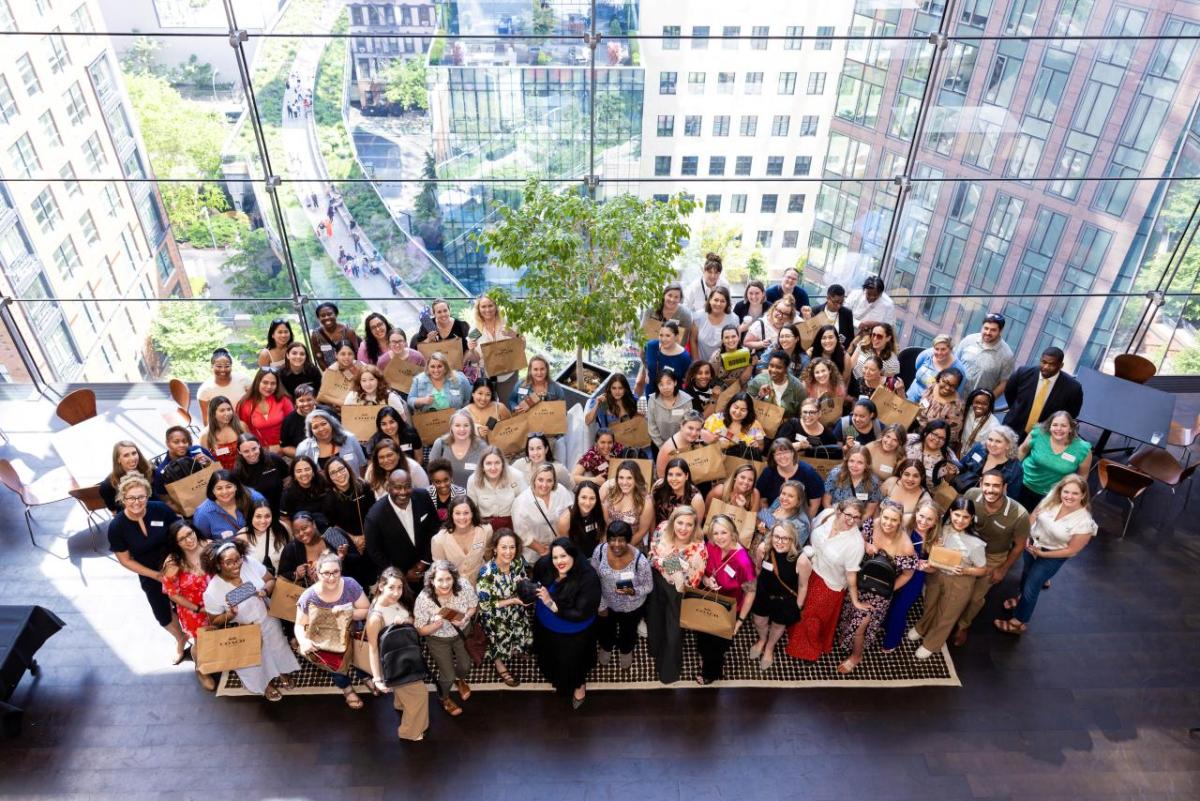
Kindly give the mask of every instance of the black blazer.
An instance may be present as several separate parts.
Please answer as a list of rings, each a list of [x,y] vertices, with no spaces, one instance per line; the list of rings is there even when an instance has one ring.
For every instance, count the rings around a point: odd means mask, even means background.
[[[565,621],[581,622],[597,614],[601,600],[601,585],[597,572],[581,553],[580,564],[575,575],[555,586],[551,595],[558,607],[557,616]],[[547,588],[557,580],[558,571],[553,564],[550,553],[538,559],[532,570],[533,579]]]
[[[838,311],[838,321],[836,325],[843,348],[848,348],[848,347],[855,337],[855,325],[852,312],[844,305]],[[813,308],[813,316],[825,312],[825,304],[821,304]]]
[[[1004,393],[1009,408],[1002,422],[1016,431],[1022,440],[1026,436],[1024,431],[1034,400],[1040,375],[1040,367],[1035,365],[1018,368],[1008,380]],[[1037,422],[1043,421],[1058,411],[1065,411],[1077,418],[1083,403],[1083,390],[1078,381],[1064,371],[1060,373],[1048,395]]]
[[[440,527],[440,521],[434,506],[424,491],[414,491],[410,500],[416,532],[406,532],[386,496],[375,502],[364,519],[367,554],[380,570],[393,566],[405,573],[420,561],[431,562],[431,542]]]

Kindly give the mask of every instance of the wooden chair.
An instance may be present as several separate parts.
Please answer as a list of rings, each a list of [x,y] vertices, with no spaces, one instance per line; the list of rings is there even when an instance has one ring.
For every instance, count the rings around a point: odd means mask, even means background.
[[[1185,467],[1165,449],[1146,446],[1137,451],[1130,459],[1131,466],[1170,487],[1173,495],[1177,487],[1188,481],[1200,466],[1200,462]],[[1186,493],[1183,509],[1187,507],[1189,493]]]
[[[1096,497],[1110,490],[1126,500],[1129,504],[1120,538],[1124,538],[1135,508],[1135,501],[1155,482],[1153,477],[1129,466],[1103,458],[1098,461],[1098,475],[1101,488]]]
[[[906,389],[910,387],[915,377],[915,362],[924,349],[917,347],[909,347],[901,350],[897,355],[899,363],[899,375]]]
[[[28,484],[21,479],[11,463],[5,459],[0,459],[0,483],[19,497],[24,505],[24,514],[31,543],[38,548],[32,529],[32,508],[51,504],[71,499],[71,491],[79,489],[65,467],[58,468]]]
[[[56,407],[56,416],[70,425],[74,425],[96,416],[97,410],[95,393],[90,389],[83,388],[74,391],[65,396]]]
[[[97,539],[104,534],[101,524],[103,520],[100,515],[112,517],[100,493],[98,484],[93,486],[71,489],[68,494],[79,502],[86,514],[89,528]],[[94,539],[94,549],[99,550]]]
[[[1192,444],[1200,437],[1200,415],[1198,415],[1191,428],[1186,428],[1175,422],[1171,422],[1167,445],[1181,447],[1185,467],[1189,464]]]
[[[181,380],[173,378],[169,382],[169,390],[172,398],[183,410],[189,410],[191,399],[190,390],[187,384]]]
[[[1157,368],[1152,362],[1141,356],[1134,354],[1119,354],[1114,361],[1114,375],[1119,378],[1143,384],[1156,374]]]

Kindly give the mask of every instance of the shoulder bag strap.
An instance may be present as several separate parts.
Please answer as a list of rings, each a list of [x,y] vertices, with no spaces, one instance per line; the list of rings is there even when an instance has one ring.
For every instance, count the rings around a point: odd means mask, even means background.
[[[786,584],[779,575],[778,570],[777,561],[775,555],[774,549],[769,546],[770,560],[776,580],[795,597],[798,598],[798,589],[794,589]]]

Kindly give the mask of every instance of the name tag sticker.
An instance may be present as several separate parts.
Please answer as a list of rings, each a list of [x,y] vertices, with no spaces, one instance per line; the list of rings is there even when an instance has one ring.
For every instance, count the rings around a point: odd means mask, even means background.
[[[150,526],[155,527],[162,527],[164,524],[164,522],[159,520],[150,521]]]
[[[412,444],[402,444],[400,447],[401,451],[410,452],[412,451]]]
[[[736,572],[731,565],[727,565],[724,567],[724,571],[729,578],[733,578],[736,576]]]
[[[319,349],[324,353],[331,353],[333,350],[332,345],[326,344],[322,344]]]
[[[680,417],[684,415],[688,410],[685,408],[678,409],[674,409],[671,413],[672,417]]]
[[[892,465],[882,464],[878,468],[881,473],[890,474],[894,472],[894,468]]]
[[[523,396],[528,394],[529,389],[525,387],[520,387],[517,391],[518,396]]]
[[[229,447],[227,446],[225,447],[218,447],[214,450],[216,455],[227,455],[231,452]]]
[[[1075,455],[1065,452],[1060,455],[1063,459],[1071,463],[1075,463],[1077,461]]]
[[[477,467],[477,463],[464,463],[464,469],[468,471],[475,471]]]
[[[622,581],[633,581],[634,577],[633,571],[628,570],[618,573],[618,579]]]
[[[972,461],[978,463],[982,461],[982,455],[978,453],[974,453],[976,454],[972,454]]]
[[[861,501],[868,501],[869,494],[865,492],[857,492],[855,495],[856,498]]]
[[[774,572],[775,569],[773,564],[768,560],[764,560],[761,566],[762,570],[770,572]]]

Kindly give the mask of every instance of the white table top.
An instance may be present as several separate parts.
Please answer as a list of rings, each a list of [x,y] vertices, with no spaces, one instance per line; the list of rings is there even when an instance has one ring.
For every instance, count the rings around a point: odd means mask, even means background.
[[[160,408],[115,409],[102,412],[95,417],[51,434],[51,444],[79,486],[84,487],[97,484],[112,472],[112,446],[121,439],[133,441],[149,461],[165,450],[164,437],[167,425]]]

